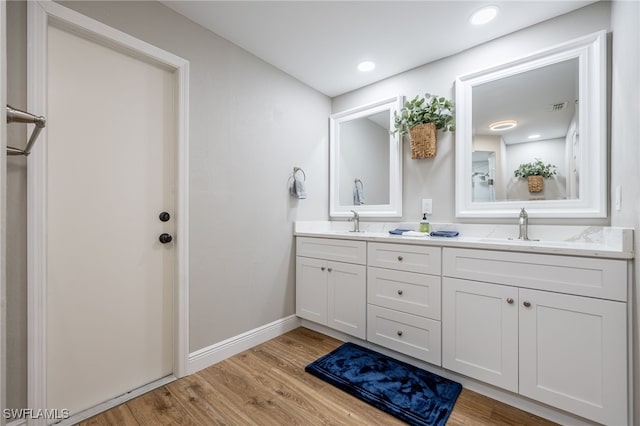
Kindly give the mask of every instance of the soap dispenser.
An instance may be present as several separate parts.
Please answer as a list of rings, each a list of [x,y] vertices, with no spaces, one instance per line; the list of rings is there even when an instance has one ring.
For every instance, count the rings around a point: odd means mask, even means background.
[[[419,226],[419,232],[429,233],[430,231],[430,225],[425,212]]]

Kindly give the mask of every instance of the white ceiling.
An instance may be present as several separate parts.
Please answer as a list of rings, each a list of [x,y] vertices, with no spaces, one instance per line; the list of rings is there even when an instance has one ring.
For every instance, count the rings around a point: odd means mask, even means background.
[[[456,53],[520,29],[582,7],[595,1],[568,0],[510,1],[434,1],[214,1],[164,0],[164,4],[195,22],[205,27],[328,96],[332,97],[348,92],[421,65]],[[501,11],[494,21],[484,26],[474,27],[467,20],[473,12],[487,4],[497,5]],[[362,60],[371,60],[377,63],[376,69],[368,73],[359,72],[356,67]]]

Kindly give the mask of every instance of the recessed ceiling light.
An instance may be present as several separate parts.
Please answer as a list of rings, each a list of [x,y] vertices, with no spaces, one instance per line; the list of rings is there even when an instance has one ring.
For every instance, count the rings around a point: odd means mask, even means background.
[[[471,16],[469,20],[471,24],[476,25],[483,25],[493,20],[497,16],[499,9],[497,6],[489,6],[482,8],[477,11]]]
[[[359,71],[363,72],[367,72],[373,70],[375,67],[375,63],[371,61],[364,61],[360,63],[359,63],[357,67]]]
[[[536,139],[541,137],[541,135],[539,134],[533,134],[528,136],[528,139]]]
[[[511,129],[517,126],[517,121],[513,120],[505,120],[501,121],[495,122],[489,125],[490,130],[495,131],[502,131]]]

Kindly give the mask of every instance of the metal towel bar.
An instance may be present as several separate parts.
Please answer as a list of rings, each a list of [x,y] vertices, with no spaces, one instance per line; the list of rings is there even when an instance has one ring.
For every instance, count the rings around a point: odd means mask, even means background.
[[[28,156],[39,134],[46,124],[46,119],[42,116],[37,116],[28,112],[17,109],[7,105],[6,107],[7,123],[20,123],[35,124],[35,127],[26,145],[25,149],[21,149],[9,146],[7,146],[7,155],[21,155]]]

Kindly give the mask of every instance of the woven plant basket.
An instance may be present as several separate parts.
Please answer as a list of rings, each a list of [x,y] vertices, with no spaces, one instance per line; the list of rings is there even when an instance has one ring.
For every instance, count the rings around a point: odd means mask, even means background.
[[[411,155],[411,159],[417,159],[430,158],[436,156],[436,125],[433,123],[429,123],[425,124],[420,124],[413,127],[409,130],[410,135]]]
[[[528,176],[528,186],[529,192],[533,193],[537,193],[542,191],[543,189],[543,177],[538,175],[534,175],[536,176]]]

